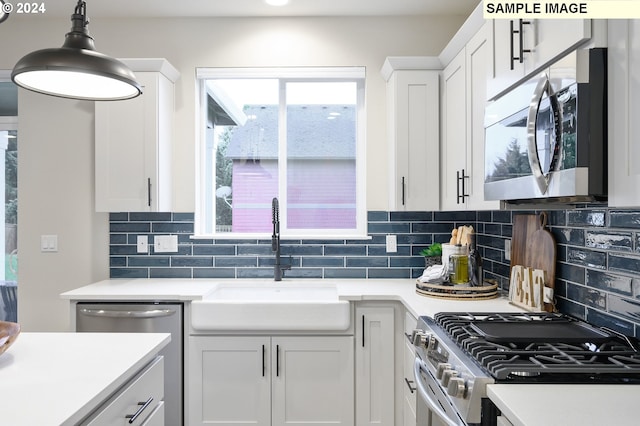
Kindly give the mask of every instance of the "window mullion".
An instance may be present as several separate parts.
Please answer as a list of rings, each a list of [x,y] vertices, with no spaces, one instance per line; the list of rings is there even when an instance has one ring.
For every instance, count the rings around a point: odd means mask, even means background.
[[[279,85],[278,134],[278,195],[280,202],[280,230],[286,233],[288,231],[287,220],[288,211],[287,190],[287,117],[286,92],[286,80],[280,78]]]

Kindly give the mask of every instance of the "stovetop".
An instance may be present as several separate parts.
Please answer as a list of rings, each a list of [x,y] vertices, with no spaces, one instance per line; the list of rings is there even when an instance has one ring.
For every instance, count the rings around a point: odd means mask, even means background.
[[[459,347],[499,383],[640,383],[640,341],[608,329],[596,327],[562,314],[548,313],[493,313],[443,312],[435,315],[433,320],[451,339]]]

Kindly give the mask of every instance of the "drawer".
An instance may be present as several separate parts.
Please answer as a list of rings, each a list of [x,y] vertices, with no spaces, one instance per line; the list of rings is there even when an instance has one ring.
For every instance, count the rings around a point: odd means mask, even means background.
[[[152,413],[148,416],[146,420],[141,426],[165,426],[165,410],[164,401],[160,401],[160,403]]]
[[[128,424],[135,425],[153,425],[157,424],[154,416],[158,414],[156,409],[161,408],[160,417],[164,418],[164,407],[162,403],[164,396],[164,357],[158,357],[137,374],[114,395],[98,408],[88,421],[82,424],[94,426]],[[133,416],[138,414],[133,421],[126,416]],[[147,420],[152,421],[147,424]]]

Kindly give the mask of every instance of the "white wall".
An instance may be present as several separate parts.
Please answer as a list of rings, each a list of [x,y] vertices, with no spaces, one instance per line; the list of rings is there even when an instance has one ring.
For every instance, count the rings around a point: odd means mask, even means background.
[[[192,212],[194,208],[195,109],[196,105],[195,67],[304,66],[367,66],[367,209],[372,210],[388,210],[385,111],[385,83],[379,72],[386,56],[437,56],[466,18],[385,17],[380,18],[219,18],[119,20],[91,18],[90,30],[98,51],[117,57],[165,57],[182,73],[176,87],[176,130],[173,154],[174,211]],[[69,324],[66,304],[56,296],[61,292],[108,277],[108,215],[93,213],[93,109],[91,103],[56,99],[21,91],[19,99],[20,132],[19,147],[19,238],[20,261],[19,318],[25,330],[65,330]],[[60,46],[71,24],[68,19],[57,20],[31,16],[14,16],[0,25],[0,36],[4,41],[0,51],[0,69],[11,69],[20,57],[32,50]],[[40,234],[59,234],[60,250],[57,254],[39,252]]]

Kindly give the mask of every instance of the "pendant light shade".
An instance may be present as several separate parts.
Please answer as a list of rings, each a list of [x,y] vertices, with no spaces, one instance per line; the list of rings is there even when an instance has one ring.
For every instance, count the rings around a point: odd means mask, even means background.
[[[86,17],[86,2],[79,0],[71,19],[72,23],[71,31],[67,33],[62,47],[38,50],[28,54],[19,60],[11,74],[12,81],[21,87],[40,93],[67,98],[86,100],[122,100],[136,97],[142,93],[141,85],[136,81],[134,73],[122,62],[95,51],[94,42],[88,31],[88,21]]]

